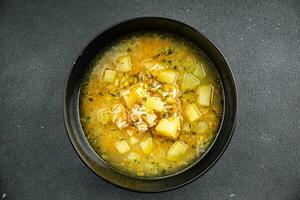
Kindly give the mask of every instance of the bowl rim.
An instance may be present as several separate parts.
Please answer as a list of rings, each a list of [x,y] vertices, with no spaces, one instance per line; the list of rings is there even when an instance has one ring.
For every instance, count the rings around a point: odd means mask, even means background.
[[[214,166],[223,154],[227,148],[230,142],[236,127],[238,111],[238,94],[236,82],[235,78],[229,65],[221,52],[205,35],[196,29],[189,25],[180,21],[171,18],[152,16],[145,16],[139,17],[129,18],[113,23],[95,34],[91,39],[86,42],[80,50],[70,68],[67,74],[65,81],[64,93],[63,98],[63,111],[64,125],[70,142],[72,146],[76,153],[84,164],[95,174],[103,180],[122,189],[143,193],[153,193],[164,192],[180,188],[196,180],[203,175]],[[70,76],[78,60],[91,43],[95,40],[102,34],[112,28],[119,25],[133,21],[144,20],[150,20],[148,19],[169,21],[175,23],[190,29],[203,37],[217,52],[221,57],[226,66],[233,84],[233,92],[235,95],[235,103],[234,105],[235,109],[233,113],[233,119],[231,129],[229,135],[226,142],[217,156],[205,169],[190,179],[175,186],[170,187],[157,190],[145,190],[130,188],[116,183],[110,180],[105,178],[99,174],[89,165],[82,152],[78,148],[75,142],[75,140],[71,135],[72,129],[70,125],[67,120],[67,109],[68,105],[67,96],[67,88],[68,90]],[[211,148],[216,140],[221,129],[222,124],[224,123],[225,108],[225,102],[224,104],[222,121],[214,140],[205,154],[198,159],[195,163],[201,160],[205,155]],[[161,180],[165,178],[160,179],[144,179],[147,180]],[[181,173],[175,173],[174,176],[175,176]]]

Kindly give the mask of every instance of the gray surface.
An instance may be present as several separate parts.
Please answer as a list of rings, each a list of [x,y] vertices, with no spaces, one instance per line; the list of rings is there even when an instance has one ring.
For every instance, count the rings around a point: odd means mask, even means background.
[[[31,1],[0,0],[0,7],[0,148],[0,200],[3,193],[7,195],[5,199],[124,199],[209,199],[213,200],[236,199],[285,199],[300,200],[300,129],[299,124],[300,80],[300,1],[247,1],[215,2],[182,1],[174,2],[168,1],[154,2],[138,0],[134,1],[115,1],[111,2],[70,0],[64,1]],[[81,49],[95,34],[111,24],[127,18],[145,15],[170,17],[189,24],[200,30],[220,49],[231,66],[237,82],[239,94],[239,111],[238,122],[234,136],[226,152],[215,166],[200,179],[182,188],[171,192],[155,194],[143,194],[131,192],[117,188],[103,181],[92,173],[81,161],[72,148],[64,129],[62,110],[62,99],[65,80],[71,65]]]

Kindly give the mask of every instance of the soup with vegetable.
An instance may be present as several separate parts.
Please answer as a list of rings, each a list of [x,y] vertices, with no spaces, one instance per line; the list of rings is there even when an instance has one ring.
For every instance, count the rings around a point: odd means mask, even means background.
[[[215,137],[220,125],[223,114],[223,97],[222,89],[218,75],[211,60],[198,48],[183,38],[168,33],[156,32],[141,32],[122,37],[105,48],[92,62],[91,70],[87,74],[80,89],[80,119],[85,135],[95,152],[111,167],[120,172],[130,176],[141,177],[162,177],[179,172],[191,165],[207,151]]]

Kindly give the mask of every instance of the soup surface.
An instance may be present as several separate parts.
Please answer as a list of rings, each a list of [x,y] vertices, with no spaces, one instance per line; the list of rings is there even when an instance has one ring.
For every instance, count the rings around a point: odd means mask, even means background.
[[[202,155],[207,150],[214,138],[219,128],[223,113],[223,100],[221,84],[212,62],[201,50],[182,38],[168,33],[154,32],[142,32],[125,36],[114,42],[103,50],[94,60],[90,71],[86,76],[80,90],[80,118],[83,129],[89,142],[97,154],[113,168],[120,172],[131,176],[148,177],[157,177],[166,176],[180,171],[190,165]]]

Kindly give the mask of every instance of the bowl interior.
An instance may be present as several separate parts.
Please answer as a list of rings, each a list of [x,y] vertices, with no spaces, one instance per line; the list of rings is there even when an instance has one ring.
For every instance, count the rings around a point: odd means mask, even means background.
[[[228,65],[222,55],[210,41],[197,31],[189,26],[179,22],[164,18],[146,17],[144,18],[138,18],[122,22],[107,29],[91,41],[83,50],[77,59],[68,77],[65,93],[64,109],[65,125],[70,139],[73,146],[80,157],[89,168],[98,175],[111,183],[124,188],[144,192],[154,192],[163,191],[176,188],[190,182],[206,172],[218,159],[222,154],[226,147],[232,135],[235,124],[235,120],[237,108],[237,96],[235,83],[231,72]],[[163,31],[172,33],[180,36],[192,42],[199,47],[208,55],[215,65],[220,77],[223,88],[224,98],[224,112],[223,119],[221,126],[213,144],[205,155],[196,163],[186,170],[178,174],[161,179],[139,179],[127,176],[110,169],[99,157],[93,150],[86,139],[80,123],[79,114],[79,94],[80,86],[83,76],[87,71],[90,64],[93,59],[99,52],[102,49],[116,39],[124,35],[134,32],[143,31]]]

